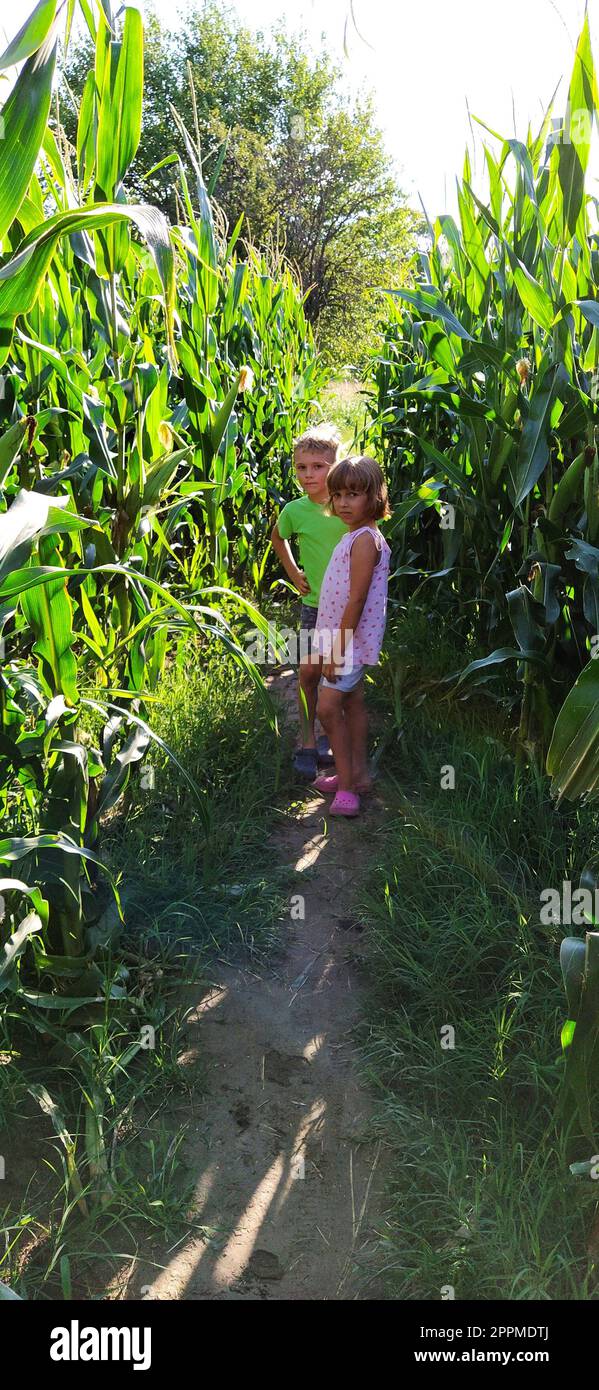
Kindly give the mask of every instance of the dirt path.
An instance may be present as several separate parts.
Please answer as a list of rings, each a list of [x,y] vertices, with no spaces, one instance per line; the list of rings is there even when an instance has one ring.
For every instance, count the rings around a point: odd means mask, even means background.
[[[207,1063],[207,1091],[185,1141],[184,1158],[194,1177],[193,1221],[215,1234],[204,1239],[198,1232],[169,1252],[154,1252],[154,1264],[138,1265],[125,1296],[165,1299],[336,1300],[382,1297],[375,1278],[376,1218],[380,1216],[383,1158],[376,1146],[362,1139],[370,1108],[369,1096],[359,1082],[352,1030],[361,1013],[361,965],[366,939],[351,919],[355,887],[381,820],[375,797],[366,817],[357,824],[324,819],[324,800],[309,790],[303,808],[285,818],[272,847],[279,861],[294,866],[297,880],[291,889],[287,948],[283,959],[259,978],[245,969],[217,966],[213,987],[192,1005],[188,1018],[189,1047]],[[295,675],[283,670],[270,683],[285,706],[295,702]]]

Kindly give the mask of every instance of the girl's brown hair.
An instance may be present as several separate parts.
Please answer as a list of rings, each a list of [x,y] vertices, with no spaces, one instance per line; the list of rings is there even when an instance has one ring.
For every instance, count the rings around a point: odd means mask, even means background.
[[[381,520],[391,516],[392,512],[389,504],[387,486],[380,465],[370,456],[351,456],[336,464],[327,476],[330,504],[330,510],[334,512],[334,496],[344,488],[366,493],[368,507],[367,514],[370,520]]]

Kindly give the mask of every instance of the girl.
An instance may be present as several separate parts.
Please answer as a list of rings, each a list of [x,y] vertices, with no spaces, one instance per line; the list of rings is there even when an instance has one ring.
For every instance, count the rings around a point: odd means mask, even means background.
[[[363,681],[365,666],[378,663],[385,626],[390,549],[377,527],[377,521],[391,515],[385,481],[378,463],[370,457],[351,457],[335,465],[327,477],[331,511],[350,528],[335,548],[322,582],[316,627],[319,649],[323,656],[322,680],[318,700],[318,716],[329,737],[335,760],[336,776],[319,776],[313,784],[318,791],[336,793],[330,809],[332,815],[355,817],[360,811],[360,796],[371,789],[367,763],[367,715],[364,702]]]

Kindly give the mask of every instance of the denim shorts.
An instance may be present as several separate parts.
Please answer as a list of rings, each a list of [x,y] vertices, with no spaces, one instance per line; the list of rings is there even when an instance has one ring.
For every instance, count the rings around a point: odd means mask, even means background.
[[[314,606],[302,603],[300,610],[300,622],[298,632],[298,649],[300,661],[314,652],[314,644],[312,635],[316,626],[318,609]]]
[[[364,665],[358,665],[349,671],[341,675],[334,681],[330,681],[323,677],[322,684],[325,687],[334,689],[342,693],[349,693],[357,687],[359,683],[363,678],[365,669]]]

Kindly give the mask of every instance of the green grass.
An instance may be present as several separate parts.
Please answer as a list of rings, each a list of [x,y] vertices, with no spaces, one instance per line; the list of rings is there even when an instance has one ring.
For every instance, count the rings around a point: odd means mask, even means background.
[[[597,1279],[585,1250],[597,1203],[594,1183],[573,1180],[567,1166],[573,1156],[590,1158],[587,1144],[572,1150],[555,1118],[563,1067],[559,1038],[566,1007],[559,967],[559,940],[577,929],[540,924],[540,889],[577,879],[586,861],[599,857],[599,836],[592,813],[576,807],[556,813],[545,779],[530,776],[516,801],[508,729],[488,709],[486,727],[478,714],[432,697],[417,707],[404,705],[401,741],[388,739],[385,758],[390,814],[361,904],[371,943],[370,1013],[363,1035],[364,1066],[378,1099],[375,1128],[389,1147],[389,1211],[381,1230],[381,1264],[387,1269],[390,1297],[441,1300],[443,1286],[452,1285],[457,1299],[572,1299],[598,1296]],[[455,767],[456,789],[442,790],[440,768]],[[427,682],[427,650],[424,641],[419,649],[419,681]],[[413,614],[405,628],[411,644]]]
[[[177,768],[160,749],[151,750],[144,768],[152,767],[153,787],[143,789],[137,780],[125,817],[118,815],[103,840],[103,850],[122,877],[127,893],[127,917],[134,931],[156,931],[161,938],[188,940],[195,950],[223,954],[242,948],[265,958],[276,946],[278,917],[284,891],[284,875],[274,872],[267,839],[282,776],[286,775],[288,743],[270,728],[257,692],[226,654],[219,653],[207,666],[190,645],[161,682],[159,702],[153,706],[152,727],[173,751],[203,796],[206,826],[192,794]]]
[[[6,1240],[0,1254],[0,1278],[25,1298],[60,1298],[70,1286],[79,1297],[97,1297],[98,1283],[123,1265],[123,1251],[132,1260],[149,1230],[167,1239],[185,1233],[190,1193],[180,1174],[177,1156],[184,1130],[174,1117],[182,1099],[190,1112],[203,1087],[201,1057],[193,1063],[185,1059],[184,1010],[179,996],[181,979],[194,980],[194,964],[172,946],[153,943],[151,960],[143,946],[123,951],[128,971],[128,996],[104,1009],[96,1008],[78,1032],[71,1016],[71,1030],[44,1021],[45,1036],[43,1044],[34,1026],[21,1018],[11,1027],[12,1059],[0,1078],[4,1102],[6,1183],[0,1217]],[[74,1146],[77,1184],[68,1166],[66,1144],[28,1089],[41,1084],[58,1110]],[[92,1172],[86,1137],[91,1099],[95,1116],[101,1116],[104,1141],[103,1175]],[[155,1048],[134,1052],[142,1024],[155,1028]]]
[[[154,768],[153,785],[144,789],[135,775],[124,809],[107,818],[99,850],[119,880],[127,927],[115,946],[114,982],[126,986],[123,999],[70,1017],[66,1029],[32,1014],[30,1022],[6,1014],[0,1034],[0,1153],[5,1157],[8,1183],[0,1187],[0,1223],[7,1234],[0,1255],[0,1279],[27,1298],[94,1297],[149,1239],[176,1241],[190,1229],[190,1189],[180,1152],[185,1133],[178,1108],[183,1101],[188,1118],[202,1098],[203,1057],[189,1057],[181,984],[196,984],[199,998],[216,957],[249,956],[260,966],[278,949],[278,924],[285,893],[285,871],[274,870],[268,840],[287,769],[287,737],[276,739],[252,683],[220,651],[210,662],[190,644],[162,682],[150,722],[204,795],[204,819],[178,768],[157,746],[152,749],[144,766]],[[68,1169],[65,1146],[27,1088],[42,1083],[62,1113],[75,1145],[75,1158],[88,1210],[84,1216]],[[110,1187],[103,1202],[87,1161],[86,1120],[92,1095],[96,1114],[102,1113]],[[156,1029],[156,1047],[131,1055],[131,1048],[147,1023]]]
[[[364,431],[366,415],[365,398],[359,381],[349,377],[333,379],[324,392],[322,398],[322,408],[326,419],[337,425],[343,436],[342,449],[346,453],[359,451],[361,437]]]

